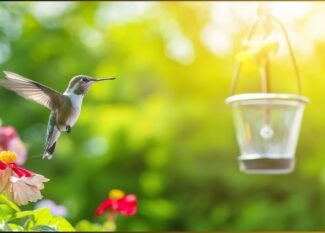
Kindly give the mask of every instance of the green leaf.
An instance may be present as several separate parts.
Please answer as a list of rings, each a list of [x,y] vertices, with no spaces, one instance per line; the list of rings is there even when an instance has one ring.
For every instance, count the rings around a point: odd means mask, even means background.
[[[30,218],[26,223],[26,229],[31,230],[35,230],[36,225],[37,226],[45,226],[54,227],[59,231],[75,231],[75,230],[72,226],[65,218],[58,216],[53,216],[48,208],[43,208],[32,211],[26,211],[22,212],[17,216],[22,217],[29,216]]]
[[[52,216],[49,209],[47,208],[42,208],[30,212],[33,214],[29,215],[29,220],[27,220],[25,224],[25,228],[29,230],[33,227],[37,225],[45,225],[49,224],[50,220],[52,217]],[[23,214],[22,215],[23,217]]]
[[[106,221],[103,226],[102,230],[109,232],[113,232],[116,231],[116,226],[115,222],[111,221]]]
[[[31,211],[26,211],[16,212],[14,216],[14,219],[23,218],[29,216],[34,215],[35,210],[34,212],[33,210]]]
[[[49,224],[52,225],[56,226],[59,231],[75,231],[75,230],[71,224],[64,218],[60,216],[53,216],[51,219]]]
[[[4,204],[9,206],[10,208],[18,212],[19,211],[20,211],[19,207],[15,204],[9,200],[4,195],[0,195],[0,204]]]
[[[55,227],[57,226],[41,225],[35,225],[37,226],[33,226],[30,230],[34,231],[45,232],[56,232],[59,230]]]
[[[25,229],[21,226],[16,224],[10,223],[7,224],[7,225],[11,232],[12,231],[25,231]]]
[[[4,195],[0,195],[0,221],[3,220],[8,220],[14,217],[16,212],[21,210],[14,204],[14,203],[7,199]]]
[[[101,229],[101,225],[96,223],[92,223],[87,220],[81,220],[81,221],[77,223],[75,228],[76,228],[77,231],[100,231]]]
[[[12,218],[15,214],[15,211],[13,209],[6,205],[2,204],[0,204],[0,221],[3,220],[8,220]]]
[[[45,225],[49,224],[52,217],[50,210],[47,208],[41,208],[36,210],[32,212],[34,212],[33,217],[34,215],[34,221],[35,225]]]

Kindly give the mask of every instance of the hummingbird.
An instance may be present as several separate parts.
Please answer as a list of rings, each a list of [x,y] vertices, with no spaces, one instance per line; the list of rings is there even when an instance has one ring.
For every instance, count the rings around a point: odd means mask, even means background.
[[[97,79],[86,75],[79,75],[75,76],[71,79],[67,88],[63,94],[44,85],[12,72],[7,71],[3,71],[6,79],[0,80],[0,86],[1,86],[14,92],[18,95],[22,97],[33,101],[48,108],[51,112],[48,122],[45,145],[43,154],[43,158],[51,159],[55,150],[56,144],[62,132],[71,133],[73,125],[74,125],[79,117],[84,96],[90,87],[95,83],[107,80],[113,80],[116,78],[101,78]]]

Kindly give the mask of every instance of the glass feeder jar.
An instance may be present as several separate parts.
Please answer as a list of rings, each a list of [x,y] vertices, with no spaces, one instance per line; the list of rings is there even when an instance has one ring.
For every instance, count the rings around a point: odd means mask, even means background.
[[[298,95],[267,93],[257,93],[255,94],[242,94],[230,96],[226,99],[226,103],[231,105],[232,107],[237,140],[239,145],[241,154],[238,158],[241,171],[249,173],[276,174],[289,173],[294,169],[295,159],[295,152],[305,105],[309,100],[305,97]]]
[[[243,42],[242,49],[246,51],[258,29],[262,27],[265,34],[270,35],[275,27],[279,27],[285,40],[294,70],[297,83],[297,94],[283,94],[271,92],[271,84],[269,54],[264,54],[264,63],[259,64],[259,68],[262,82],[262,93],[234,94],[238,80],[242,65],[242,61],[238,61],[235,71],[231,87],[231,95],[225,100],[232,108],[237,140],[240,148],[239,164],[242,171],[249,173],[272,174],[278,174],[289,173],[294,169],[295,161],[295,153],[299,135],[301,123],[305,106],[309,101],[307,98],[301,95],[301,85],[299,68],[289,38],[287,31],[281,21],[271,15],[270,9],[264,5],[260,5],[257,10],[258,16],[250,28]]]

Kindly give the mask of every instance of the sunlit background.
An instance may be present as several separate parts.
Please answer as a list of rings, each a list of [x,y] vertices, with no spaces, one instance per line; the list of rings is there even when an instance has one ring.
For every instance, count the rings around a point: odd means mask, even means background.
[[[25,166],[50,178],[43,192],[45,198],[53,200],[67,208],[67,218],[74,224],[83,219],[95,222],[103,222],[105,218],[93,216],[95,209],[113,187],[138,195],[139,209],[137,215],[129,218],[119,218],[117,224],[120,231],[217,231],[288,231],[325,230],[325,88],[325,2],[269,2],[273,15],[279,18],[287,28],[301,70],[303,92],[311,101],[306,110],[296,155],[297,161],[295,170],[291,174],[274,176],[245,174],[239,171],[237,160],[239,154],[229,107],[223,101],[229,94],[230,85],[235,66],[236,57],[249,26],[256,17],[257,2],[183,2],[28,2],[0,3],[0,69],[12,71],[45,84],[60,91],[64,91],[71,77],[78,74],[85,74],[95,77],[117,77],[116,80],[93,86],[85,98],[81,115],[70,136],[64,133],[58,142],[55,156],[49,161],[36,156],[42,152],[49,111],[6,90],[0,89],[0,116],[4,124],[16,127],[29,149],[29,158]],[[297,93],[293,69],[285,44],[281,43],[279,52],[272,62],[272,92]],[[237,92],[260,92],[260,82],[255,69],[245,69],[241,76]],[[26,209],[35,207],[30,204]]]

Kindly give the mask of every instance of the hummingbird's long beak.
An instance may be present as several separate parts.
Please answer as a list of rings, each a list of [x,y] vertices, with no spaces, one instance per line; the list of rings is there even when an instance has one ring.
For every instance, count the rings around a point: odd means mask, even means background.
[[[93,81],[97,82],[101,81],[112,80],[117,79],[115,78],[100,78],[96,79],[93,79]]]

